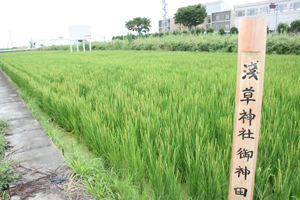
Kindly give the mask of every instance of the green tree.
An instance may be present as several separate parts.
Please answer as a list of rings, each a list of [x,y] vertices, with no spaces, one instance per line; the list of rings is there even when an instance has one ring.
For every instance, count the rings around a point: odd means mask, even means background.
[[[137,31],[140,38],[142,32],[144,32],[145,33],[150,31],[150,26],[151,28],[150,22],[151,24],[151,19],[144,18],[138,17],[137,17],[132,20],[127,21],[125,25],[125,26],[128,30]]]
[[[230,34],[238,34],[239,32],[237,27],[233,26],[230,30]]]
[[[192,35],[195,35],[195,29],[192,29],[191,32]]]
[[[278,24],[277,31],[279,34],[282,33],[287,32],[287,34],[290,30],[289,25],[286,23],[281,22]]]
[[[202,26],[201,28],[199,27],[196,28],[196,33],[197,35],[202,34],[204,34],[205,30]]]
[[[225,35],[226,34],[225,31],[224,27],[220,27],[219,30],[219,34],[221,35]]]
[[[191,31],[192,26],[196,27],[197,25],[202,24],[207,16],[206,7],[200,4],[196,4],[198,5],[193,5],[179,8],[175,14],[174,18],[175,20],[175,24],[182,24],[185,26],[187,26]]]
[[[188,30],[184,29],[183,28],[182,33],[187,34],[189,33]]]
[[[291,22],[291,32],[295,32],[296,33],[300,31],[300,19],[297,19]]]
[[[213,27],[209,27],[207,30],[207,33],[214,33],[214,28]]]

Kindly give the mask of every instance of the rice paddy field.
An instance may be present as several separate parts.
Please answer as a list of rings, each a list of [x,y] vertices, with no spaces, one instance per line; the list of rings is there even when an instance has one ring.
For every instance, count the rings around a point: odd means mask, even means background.
[[[145,190],[150,190],[152,199],[227,199],[228,195],[234,114],[236,80],[237,54],[231,53],[170,52],[164,51],[104,51],[82,52],[54,51],[56,52],[24,52],[0,54],[0,66],[7,75],[28,93],[50,117],[62,127],[84,140],[86,144],[97,156],[102,157],[107,161],[107,166],[124,171],[131,176],[130,183],[135,186],[138,197],[121,197],[125,199],[142,198]],[[261,128],[258,151],[254,199],[300,199],[300,73],[299,56],[289,55],[266,55],[265,73]]]

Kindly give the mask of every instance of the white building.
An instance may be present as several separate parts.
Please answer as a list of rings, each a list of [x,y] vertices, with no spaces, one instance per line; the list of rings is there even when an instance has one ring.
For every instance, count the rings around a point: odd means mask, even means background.
[[[258,2],[240,5],[236,5],[234,6],[235,14],[235,18],[234,23],[237,28],[239,28],[239,19],[242,17],[264,17],[268,19],[268,25],[270,30],[275,30],[276,24],[275,26],[276,16],[275,9],[269,9],[270,1],[264,1],[262,2]],[[278,6],[278,16],[277,23],[281,22],[290,24],[293,20],[300,19],[300,0],[275,0],[274,3],[279,5]]]
[[[235,25],[234,24],[234,13],[231,6],[228,4],[223,1],[225,0],[216,0],[218,1],[214,1],[206,3],[202,3],[202,5],[205,5],[207,10],[207,17],[204,22],[203,24],[196,26],[198,27],[202,27],[206,29],[211,26],[212,27],[214,27],[215,31],[218,31],[220,27],[224,27],[225,31],[229,32],[230,28]],[[174,30],[181,30],[180,26],[182,25],[180,24],[175,24],[173,18],[169,19],[167,19],[167,29],[172,32]],[[159,20],[159,31],[163,30],[162,29],[162,20]],[[189,27],[185,27],[186,30]]]
[[[199,26],[201,26],[207,30],[207,28],[212,27],[213,27],[215,31],[218,31],[220,27],[224,28],[226,32],[230,32],[230,28],[234,26],[234,14],[231,6],[222,0],[221,0],[210,2],[202,4],[206,6],[207,14],[207,18],[206,18],[204,23]]]
[[[202,3],[202,5],[205,5],[207,10],[207,14],[210,15],[211,15],[211,13],[215,12],[231,10],[233,8],[228,4],[223,1],[225,0],[218,0],[216,1],[209,2],[205,3]]]

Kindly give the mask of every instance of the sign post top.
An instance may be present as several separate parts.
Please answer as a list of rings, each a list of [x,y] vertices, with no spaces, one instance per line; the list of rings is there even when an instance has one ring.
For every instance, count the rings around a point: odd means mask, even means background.
[[[91,39],[91,26],[89,25],[70,25],[69,28],[69,36],[70,40],[78,40]]]

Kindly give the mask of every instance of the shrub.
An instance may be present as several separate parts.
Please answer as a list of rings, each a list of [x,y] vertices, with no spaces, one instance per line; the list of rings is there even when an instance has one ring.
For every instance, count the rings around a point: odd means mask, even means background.
[[[201,28],[199,27],[196,28],[196,33],[197,35],[202,34],[204,34],[205,30],[202,26]]]
[[[175,30],[173,30],[173,34],[176,35],[180,35],[180,31],[177,29]]]
[[[225,35],[226,34],[225,31],[224,27],[220,27],[219,30],[219,34],[221,35]]]
[[[131,32],[130,35],[128,32],[126,38],[130,44],[134,38],[134,36]]]
[[[207,33],[214,33],[214,28],[213,27],[209,27],[207,30]]]
[[[195,31],[194,27],[191,31],[191,34],[194,35],[195,35]]]
[[[230,34],[238,34],[239,32],[237,27],[233,26],[230,30]]]
[[[300,19],[297,19],[291,22],[291,32],[292,32],[296,33],[300,31]]]
[[[164,34],[167,36],[168,35],[170,35],[170,33],[167,29]]]
[[[290,28],[288,24],[287,23],[283,23],[281,21],[278,25],[277,29],[277,33],[280,33],[278,34],[286,32],[287,34],[290,30]]]
[[[175,35],[170,35],[166,37],[158,37],[160,33],[156,33],[137,40],[129,39],[135,35],[126,36],[126,41],[116,40],[109,42],[92,42],[92,50],[116,50],[120,49],[125,50],[162,50],[169,51],[207,51],[230,52],[237,52],[238,46],[238,35],[234,34],[229,36],[229,35],[222,36],[218,34],[214,36],[210,34],[198,36],[194,36],[182,37]],[[300,55],[300,37],[296,35],[291,36],[281,35],[273,35],[267,37],[266,52],[268,54],[291,54]],[[55,45],[51,46],[44,46],[41,51],[62,50],[69,50],[70,45]],[[82,44],[83,43],[79,44],[79,49],[82,50]],[[76,44],[73,44],[73,50],[76,49]],[[180,32],[178,30],[174,32]]]
[[[185,34],[188,34],[188,30],[184,29],[183,30],[182,32]]]

